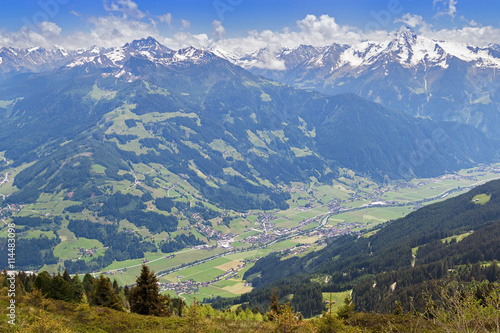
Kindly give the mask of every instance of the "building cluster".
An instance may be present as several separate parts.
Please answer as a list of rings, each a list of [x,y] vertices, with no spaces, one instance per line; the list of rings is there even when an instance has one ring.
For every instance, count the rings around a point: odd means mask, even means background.
[[[302,244],[296,246],[280,250],[279,252],[283,254],[288,254],[297,255],[305,252],[313,245],[311,244]]]
[[[98,248],[96,247],[89,249],[84,248],[82,247],[83,248],[78,248],[78,252],[77,254],[82,256],[86,256],[87,255],[91,256],[97,252]]]
[[[357,234],[361,237],[362,233],[353,229],[357,229],[366,227],[366,225],[362,223],[358,222],[341,222],[330,228],[322,228],[315,231],[310,235],[315,235],[319,236],[323,238],[331,238],[349,234]]]
[[[253,259],[246,259],[240,264],[238,264],[236,268],[231,268],[222,274],[216,276],[209,281],[200,282],[196,281],[190,279],[181,281],[184,277],[183,274],[175,277],[180,281],[169,283],[159,283],[160,291],[164,291],[168,290],[173,291],[178,295],[184,293],[188,294],[192,294],[199,291],[199,287],[207,287],[214,283],[219,282],[223,280],[228,280],[237,276],[239,271],[247,266],[248,262],[254,262],[260,258],[255,258]],[[245,286],[251,286],[251,283],[245,282]]]
[[[214,238],[218,239],[222,236],[222,232],[214,229],[210,226],[198,222],[194,225],[198,232],[204,236],[208,238]]]

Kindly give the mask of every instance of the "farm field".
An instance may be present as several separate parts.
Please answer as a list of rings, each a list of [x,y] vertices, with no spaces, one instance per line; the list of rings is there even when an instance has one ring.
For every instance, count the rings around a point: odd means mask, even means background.
[[[146,239],[154,240],[158,244],[164,239],[190,233],[207,244],[218,247],[210,250],[186,248],[174,253],[174,257],[166,258],[169,254],[158,252],[147,252],[144,259],[137,259],[115,262],[97,272],[90,272],[96,275],[102,272],[122,285],[134,283],[144,261],[154,271],[159,273],[161,283],[172,283],[182,281],[207,282],[246,261],[246,267],[238,269],[237,273],[228,280],[223,279],[191,293],[181,293],[182,297],[191,300],[195,297],[199,300],[213,295],[227,297],[240,294],[251,289],[242,279],[244,272],[253,265],[253,261],[272,252],[293,248],[300,244],[311,244],[323,238],[334,230],[345,228],[350,232],[363,233],[365,229],[375,228],[365,238],[377,232],[376,225],[405,216],[419,207],[463,193],[471,187],[500,177],[497,165],[479,167],[429,179],[416,179],[409,181],[381,185],[356,175],[348,170],[341,170],[341,177],[328,185],[322,184],[313,178],[309,184],[293,183],[283,189],[291,193],[290,208],[280,211],[250,211],[243,214],[232,211],[225,212],[232,219],[228,225],[220,224],[221,218],[210,220],[212,228],[224,235],[233,234],[228,248],[217,246],[217,240],[208,238],[192,226],[193,221],[181,215],[179,219],[179,229],[171,233],[164,232],[153,234],[144,226],[138,227],[126,220],[119,221],[119,230],[129,230]],[[59,264],[43,266],[42,270],[57,272],[65,260],[79,258],[87,261],[104,254],[105,249],[102,243],[94,239],[78,238],[67,228],[69,219],[88,219],[95,222],[99,219],[87,210],[79,213],[66,213],[64,209],[79,202],[65,200],[64,191],[52,194],[43,194],[32,204],[19,207],[16,216],[37,216],[41,217],[62,216],[63,220],[57,231],[46,231],[34,230],[23,233],[22,237],[30,238],[44,235],[49,238],[58,237],[62,241],[54,248],[54,255],[60,259]],[[193,205],[196,201],[217,212],[221,211],[218,207],[203,201],[197,191],[183,179],[159,165],[134,164],[134,178],[145,188],[150,189],[153,198],[168,197]],[[128,180],[110,182],[113,192],[140,194],[134,183]],[[0,188],[0,194],[8,194],[14,190],[11,176],[28,166],[24,165],[4,172],[9,172],[9,181]],[[287,254],[287,258],[294,255],[302,256],[325,245],[314,245],[297,254]],[[238,253],[232,253],[198,264],[194,263],[235,250],[245,250]],[[294,229],[303,233],[284,236],[283,231]],[[94,165],[94,172],[105,172],[105,167]],[[157,210],[151,200],[147,205],[147,210]],[[154,179],[155,187],[144,181],[148,177]],[[272,236],[261,243],[251,239]],[[480,204],[489,198],[479,196],[476,203]],[[82,250],[95,249],[91,254],[82,254]],[[115,131],[126,130],[122,125],[116,126]],[[132,145],[126,148],[131,150],[140,149]],[[177,269],[165,275],[161,272]],[[226,147],[220,147],[216,141],[213,145],[221,149]],[[323,227],[319,227],[322,222],[327,224]],[[143,131],[142,127],[133,130]],[[179,213],[175,207],[172,212]]]

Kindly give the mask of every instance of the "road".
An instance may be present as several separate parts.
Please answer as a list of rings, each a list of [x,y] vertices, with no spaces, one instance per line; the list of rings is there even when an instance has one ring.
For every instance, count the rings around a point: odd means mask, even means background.
[[[313,219],[323,217],[319,225],[311,229],[298,231],[281,237],[267,243],[245,249],[237,249],[221,253],[216,255],[186,263],[181,264],[162,270],[157,271],[157,276],[160,277],[187,268],[199,265],[216,259],[225,256],[236,253],[246,252],[265,248],[274,244],[296,236],[309,234],[323,227],[327,224],[329,218],[336,215],[360,210],[374,208],[382,208],[413,206],[432,201],[443,199],[443,197],[455,192],[461,192],[469,190],[487,181],[481,181],[466,187],[453,188],[443,192],[436,196],[420,200],[409,202],[393,204],[386,204],[366,205],[358,207],[346,208],[333,212],[321,213],[317,214]],[[139,267],[143,264],[138,264],[120,268],[114,269],[111,271],[116,271],[120,269],[136,267]],[[193,249],[180,251],[175,253],[176,255],[188,251],[193,251]],[[162,257],[150,261],[148,262],[153,262],[161,260],[166,258]],[[319,207],[315,207],[308,210],[311,210]]]

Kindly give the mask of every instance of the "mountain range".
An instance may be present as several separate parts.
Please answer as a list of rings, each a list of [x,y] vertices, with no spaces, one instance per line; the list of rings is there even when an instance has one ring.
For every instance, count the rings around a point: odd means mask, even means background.
[[[187,231],[197,222],[193,216],[204,216],[203,220],[210,228],[215,227],[215,219],[223,220],[227,211],[237,214],[251,210],[286,210],[292,199],[288,190],[294,182],[331,184],[346,169],[380,182],[442,175],[446,172],[498,161],[500,143],[478,129],[465,124],[434,120],[391,109],[349,93],[332,96],[309,90],[300,89],[256,75],[209,51],[190,48],[173,51],[151,38],[130,42],[119,48],[92,50],[74,57],[62,66],[36,72],[21,70],[0,76],[0,151],[3,157],[0,168],[5,180],[14,179],[0,204],[0,215],[27,204],[45,206],[47,198],[59,205],[50,219],[37,217],[15,220],[26,229],[57,234],[69,229],[77,238],[92,239],[107,249],[104,254],[87,262],[67,260],[63,265],[73,271],[93,271],[109,265],[114,261],[143,258],[145,252],[169,251],[199,244],[199,240]],[[63,238],[40,237],[24,240],[17,258],[19,267],[37,269],[44,264],[55,264],[59,262],[52,250]],[[141,234],[124,232],[120,221],[127,221],[134,229],[144,228],[159,241],[171,240],[159,246]],[[175,199],[169,199],[168,192],[177,187]]]
[[[333,44],[325,47],[316,47],[304,45],[294,48],[286,48],[273,52],[268,49],[262,49],[250,55],[237,56],[233,55],[227,58],[254,73],[301,88],[314,90],[328,94],[336,94],[350,92],[390,108],[402,110],[414,116],[429,117],[435,120],[449,120],[470,124],[493,136],[499,137],[499,90],[500,47],[495,43],[484,48],[447,41],[439,41],[417,35],[411,28],[403,27],[390,35],[385,42],[374,42],[366,41],[352,45]],[[274,64],[274,68],[269,68],[269,63]]]
[[[202,58],[210,55],[223,58],[256,74],[300,88],[315,90],[327,94],[352,93],[390,108],[404,111],[413,116],[428,117],[437,121],[451,121],[469,124],[494,137],[500,137],[499,99],[497,91],[499,86],[500,48],[497,44],[479,47],[447,41],[435,40],[417,35],[411,28],[404,27],[388,36],[384,42],[366,41],[352,45],[334,44],[320,47],[308,45],[272,50],[265,48],[249,54],[235,54],[216,46],[203,50],[197,50],[191,47],[175,51],[163,46],[151,37],[116,48],[93,47],[88,49],[71,50],[55,47],[51,49],[34,48],[26,49],[0,48],[0,74],[10,77],[14,73],[29,73],[45,71],[63,67],[87,66],[85,70],[100,68],[119,68],[130,56],[161,60],[166,65],[180,65],[188,59]]]
[[[389,109],[351,94],[345,94],[332,97],[311,91],[301,90],[254,75],[211,52],[190,48],[173,51],[151,38],[126,43],[123,47],[83,53],[61,67],[38,73],[21,73],[0,83],[0,97],[3,101],[0,150],[17,163],[31,162],[38,157],[66,149],[68,140],[92,136],[93,131],[101,131],[105,141],[113,141],[122,148],[128,142],[138,142],[152,151],[137,156],[165,154],[184,160],[186,170],[195,156],[194,165],[206,175],[221,179],[225,168],[232,168],[238,176],[258,183],[267,178],[270,182],[300,180],[314,176],[320,179],[334,177],[339,166],[379,179],[435,176],[446,171],[467,167],[477,163],[494,161],[498,155],[498,142],[469,126],[414,117],[403,112]],[[120,112],[142,124],[143,131],[139,135],[134,127],[117,130],[113,120]],[[238,152],[238,158],[229,158],[227,150]],[[223,142],[224,148],[214,148],[217,142]],[[202,170],[204,164],[210,164],[210,170]],[[150,113],[159,113],[153,122]],[[276,166],[262,168],[264,164]],[[179,151],[182,145],[186,151]]]

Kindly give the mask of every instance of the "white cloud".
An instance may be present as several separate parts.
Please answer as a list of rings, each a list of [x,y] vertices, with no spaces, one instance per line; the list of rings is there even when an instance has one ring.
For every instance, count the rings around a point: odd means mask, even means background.
[[[397,19],[393,22],[398,23],[396,22],[401,22],[410,27],[413,28],[424,25],[426,24],[422,16],[418,15],[415,15],[408,13],[404,15],[399,19]]]
[[[71,10],[70,13],[75,16],[79,17],[82,15],[78,12],[73,10]]]
[[[500,39],[500,29],[492,26],[466,26],[462,28],[434,30],[428,29],[421,29],[419,32],[423,35],[430,38],[438,40],[451,41],[463,43],[481,47],[487,46],[488,44],[495,43]]]
[[[166,38],[162,38],[158,39],[160,42],[173,49],[178,49],[185,48],[191,46],[201,49],[205,49],[210,46],[213,42],[208,35],[204,34],[198,34],[194,35],[188,32],[178,32],[172,37]]]
[[[104,16],[85,19],[91,29],[87,33],[83,31],[67,34],[54,22],[43,22],[35,27],[24,27],[18,31],[12,32],[0,30],[0,47],[5,46],[23,47],[39,46],[47,48],[57,45],[72,49],[97,45],[106,47],[119,46],[136,39],[152,36],[169,47],[175,49],[191,46],[199,48],[208,48],[216,46],[227,51],[239,54],[254,52],[265,47],[267,51],[262,55],[263,62],[257,65],[263,68],[284,69],[284,64],[274,59],[273,54],[285,47],[295,47],[301,44],[319,46],[331,45],[333,43],[354,44],[364,40],[380,41],[387,39],[388,30],[371,31],[368,35],[358,28],[338,24],[334,17],[326,15],[317,16],[309,15],[296,22],[296,26],[291,28],[286,27],[280,31],[266,30],[248,32],[246,36],[235,38],[225,38],[226,30],[221,21],[214,20],[211,25],[211,34],[193,34],[182,30],[190,28],[190,21],[181,20],[182,26],[169,37],[161,36],[153,18],[167,24],[172,25],[174,21],[170,12],[160,17],[142,13],[131,0],[115,0],[110,3],[106,2],[105,7],[110,13]],[[483,26],[472,20],[460,19],[464,27],[458,28],[436,30],[419,15],[408,13],[393,21],[403,23],[413,28],[421,35],[438,40],[448,40],[482,46],[500,41],[500,28],[489,26]],[[452,1],[454,7],[457,1]]]
[[[54,23],[46,21],[41,23],[34,30],[29,27],[24,27],[18,31],[14,32],[4,32],[0,31],[0,46],[9,46],[23,48],[34,46],[49,48],[56,45],[71,49],[83,48],[95,45],[106,47],[120,46],[133,40],[152,36],[158,39],[162,38],[153,23],[129,19],[119,16],[109,15],[101,17],[92,17],[87,21],[93,26],[90,32],[78,32],[68,35],[64,35],[61,28]]]
[[[188,29],[189,28],[191,24],[190,21],[183,19],[181,19],[182,28],[184,29]]]
[[[172,21],[172,15],[171,13],[167,13],[167,14],[160,16],[159,17],[160,22],[166,23],[169,27],[171,27]]]
[[[299,36],[302,41],[311,40],[311,44],[319,44],[326,45],[334,42],[341,43],[351,43],[361,39],[360,32],[356,28],[345,25],[341,26],[336,23],[335,18],[328,15],[321,15],[319,18],[314,15],[308,15],[302,20],[297,21],[297,25],[300,30]]]
[[[43,35],[45,35],[51,37],[58,37],[61,33],[62,29],[53,22],[45,21],[41,23],[40,23],[39,27]]]
[[[88,21],[95,26],[90,31],[90,38],[94,44],[98,42],[100,46],[110,47],[122,45],[135,39],[138,39],[150,36],[156,37],[160,37],[159,33],[154,24],[145,22],[138,20],[124,19],[126,18],[110,15],[103,17],[93,17]],[[82,41],[87,42],[85,40],[88,34],[82,34]]]
[[[141,19],[147,16],[139,9],[137,4],[131,0],[112,0],[109,2],[108,0],[104,0],[104,7],[106,11],[111,12],[121,12],[124,17],[129,17]]]
[[[61,33],[62,29],[54,23],[45,21],[38,25],[37,26],[37,31],[32,30],[31,27],[26,26],[15,32],[4,32],[0,31],[0,45],[22,48],[26,48],[36,46],[47,48],[51,48],[55,45],[62,45],[60,33]]]
[[[293,30],[289,28],[285,28],[281,31],[273,31],[269,30],[257,31],[249,31],[248,36],[239,38],[223,39],[217,42],[220,47],[235,53],[246,53],[255,51],[262,48],[267,48],[272,52],[277,51],[284,47],[295,47],[302,44],[307,45],[321,46],[330,45],[333,43],[341,43],[352,44],[360,41],[365,37],[358,29],[348,26],[342,26],[336,23],[335,19],[327,15],[323,15],[319,17],[312,15],[307,15],[304,19],[296,21],[297,30]],[[387,32],[383,34],[386,36]]]
[[[457,6],[458,0],[433,0],[433,6],[438,9],[438,11],[437,16],[448,15],[453,18],[454,18],[457,11],[456,4]]]
[[[264,54],[260,55],[262,56],[261,60],[254,64],[253,66],[259,68],[263,69],[276,70],[286,70],[286,66],[284,61],[275,58],[272,51],[271,50],[267,50]]]
[[[212,23],[212,35],[217,41],[223,39],[225,35],[226,31],[221,21],[215,20]]]

